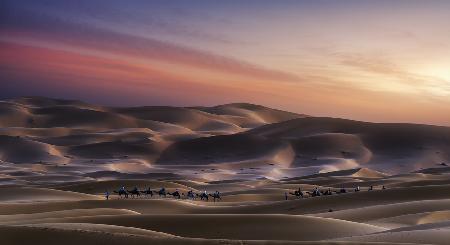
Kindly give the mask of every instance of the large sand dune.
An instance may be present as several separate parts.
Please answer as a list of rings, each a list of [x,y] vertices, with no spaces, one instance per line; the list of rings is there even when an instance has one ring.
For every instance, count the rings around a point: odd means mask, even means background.
[[[448,244],[450,222],[450,128],[428,125],[362,122],[342,119],[306,116],[246,103],[238,103],[207,107],[172,107],[152,106],[117,108],[89,104],[85,102],[34,97],[25,97],[0,102],[0,235],[2,244],[275,244]],[[120,197],[112,191],[124,186],[129,192],[134,188],[157,191],[164,187],[168,193],[180,192],[180,198],[158,194]],[[188,190],[196,193],[220,191],[222,200],[187,199]],[[316,188],[333,194],[313,197],[309,194]],[[304,198],[293,195],[300,187]],[[106,190],[111,194],[108,201],[104,196]],[[343,187],[347,193],[338,194]]]

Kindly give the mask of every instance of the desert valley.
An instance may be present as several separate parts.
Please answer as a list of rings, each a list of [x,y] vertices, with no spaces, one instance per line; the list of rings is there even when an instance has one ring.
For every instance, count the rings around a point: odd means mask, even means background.
[[[287,244],[448,244],[450,237],[450,127],[395,123],[376,123],[303,115],[246,103],[229,104],[210,107],[172,107],[154,106],[132,107],[108,107],[77,101],[32,96],[0,101],[0,237],[3,244]],[[124,186],[124,195],[116,195]],[[204,192],[209,200],[200,200]],[[215,198],[214,193],[220,193],[220,200]],[[107,201],[104,193],[110,194]]]

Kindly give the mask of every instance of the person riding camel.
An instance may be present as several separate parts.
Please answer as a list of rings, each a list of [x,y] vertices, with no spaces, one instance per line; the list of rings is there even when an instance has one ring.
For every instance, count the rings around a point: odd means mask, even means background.
[[[313,195],[316,196],[320,196],[320,192],[318,188],[319,187],[315,187],[314,192],[313,190]]]
[[[187,197],[192,199],[193,201],[195,197],[193,191],[191,190],[190,189],[187,193]]]

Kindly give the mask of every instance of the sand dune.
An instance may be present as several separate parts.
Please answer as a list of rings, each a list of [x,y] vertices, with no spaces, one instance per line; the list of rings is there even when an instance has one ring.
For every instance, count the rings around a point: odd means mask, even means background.
[[[436,164],[449,161],[449,151],[450,129],[446,127],[408,124],[391,124],[359,122],[355,121],[340,119],[306,117],[268,125],[257,128],[248,132],[250,134],[255,134],[267,137],[289,140],[293,139],[296,140],[305,138],[340,133],[338,134],[353,135],[358,138],[370,152],[370,159],[363,158],[364,161],[358,161],[358,163],[383,172],[393,173],[414,171],[415,168],[435,166]],[[346,149],[346,144],[336,139],[332,139],[339,143],[334,145],[339,151],[334,154],[342,153],[343,157],[357,159],[353,156],[355,149]],[[294,164],[303,164],[307,159],[302,158],[301,152],[299,152],[299,157]],[[329,147],[334,144],[328,140],[322,141],[322,145]],[[320,141],[314,149],[317,152],[320,148]],[[320,160],[321,155],[317,154],[315,157]]]
[[[244,128],[252,128],[266,124],[271,123],[279,122],[302,117],[306,117],[306,115],[301,115],[264,107],[263,106],[244,103],[235,103],[231,104],[221,105],[217,106],[208,108],[204,107],[196,108],[209,113],[226,116],[230,120],[236,124]]]
[[[178,107],[148,106],[125,108],[92,105],[85,102],[34,97],[25,97],[0,102],[0,236],[3,244],[277,244],[447,244],[450,232],[450,170],[450,128],[415,124],[373,123],[331,118],[321,118],[286,112],[252,104],[238,103],[207,107]],[[164,187],[169,192],[180,191],[181,198],[158,196],[120,197],[113,192],[121,187],[158,190]],[[189,189],[196,193],[220,191],[221,199],[193,200],[186,198]],[[314,188],[334,191],[332,195],[310,196]],[[300,188],[305,198],[293,195]],[[346,188],[347,194],[336,194],[342,188]],[[104,196],[106,190],[111,193],[108,201]],[[362,189],[358,193],[353,190],[358,186]]]
[[[0,232],[3,241],[9,244],[29,244],[33,243],[46,244],[127,244],[147,244],[151,243],[162,244],[176,244],[181,242],[186,243],[185,239],[178,239],[172,242],[172,237],[156,232],[147,231],[134,228],[119,227],[87,224],[72,225],[62,224],[44,224],[42,225],[12,226],[0,226]],[[196,242],[189,242],[192,244]]]
[[[337,177],[337,176],[341,177],[346,177],[367,178],[382,178],[387,177],[387,175],[383,173],[369,169],[365,168],[355,168],[357,169],[353,169],[334,171],[306,176],[295,178],[285,180],[285,181],[289,181],[307,179],[319,178],[328,177]]]
[[[326,213],[314,214],[321,217],[326,217],[359,222],[369,222],[374,221],[374,222],[386,219],[389,220],[392,218],[394,220],[398,218],[403,220],[402,216],[412,215],[414,217],[421,214],[428,212],[440,211],[447,210],[450,203],[450,199],[430,200],[425,200],[406,202],[402,202],[385,205],[376,205],[359,208],[337,211],[330,213]],[[417,197],[418,199],[421,197]]]
[[[283,146],[275,141],[265,138],[256,136],[250,136],[239,134],[240,135],[208,137],[184,141],[175,143],[163,152],[157,162],[160,164],[204,164],[218,162],[228,162],[239,161],[263,157],[266,154],[275,152]]]
[[[144,160],[151,161],[158,157],[158,154],[160,150],[158,145],[148,140],[144,140],[141,142],[133,142],[131,143],[119,141],[111,142],[94,143],[77,146],[70,147],[68,151],[69,155],[76,156],[82,158],[104,159],[127,158],[140,158]]]
[[[51,145],[38,142],[21,137],[15,137],[0,135],[0,156],[1,160],[8,162],[12,162],[19,163],[47,161],[54,162],[65,162],[66,160],[62,154],[59,149]]]
[[[257,245],[262,244],[326,244],[330,245],[347,244],[375,244],[379,245],[390,244],[408,244],[406,243],[381,243],[359,242],[345,242],[333,241],[319,242],[310,241],[306,242],[282,241],[252,241],[215,239],[202,239],[182,238],[164,235],[158,232],[146,231],[142,231],[141,229],[120,227],[105,225],[79,224],[70,225],[64,224],[62,228],[54,227],[60,224],[44,224],[38,226],[34,225],[20,226],[0,226],[0,234],[2,235],[3,241],[9,244],[26,244],[30,243],[53,244],[123,244],[209,244],[253,244]],[[79,229],[82,225],[86,225],[86,230]],[[67,239],[69,237],[72,239]]]
[[[232,123],[228,122],[223,118],[221,116],[207,113],[193,109],[173,107],[137,107],[133,108],[120,108],[114,109],[115,112],[141,119],[157,121],[179,125],[195,131],[207,131],[211,130],[237,132],[241,130],[240,127]]]
[[[25,202],[48,201],[57,201],[80,200],[98,200],[99,198],[95,196],[73,192],[69,192],[49,189],[44,188],[18,187],[10,187],[6,188],[0,188],[0,197],[2,202]]]
[[[416,229],[418,228],[413,226],[415,226],[424,224],[437,223],[448,221],[450,221],[450,210],[446,210],[442,211],[436,211],[420,213],[409,214],[392,217],[382,219],[374,220],[369,223],[374,224],[379,224],[384,227],[389,226],[389,228],[411,227],[411,229]],[[447,225],[450,226],[450,224]]]
[[[346,238],[338,239],[344,241],[350,241],[373,242],[386,242],[399,243],[403,242],[407,243],[424,244],[448,244],[448,240],[450,237],[450,229],[437,229],[435,230],[415,231],[393,232],[384,233],[362,236],[358,236]]]
[[[37,222],[42,223],[39,221],[43,219],[54,218],[64,218],[77,217],[90,216],[113,215],[138,214],[140,214],[136,212],[124,209],[117,209],[97,208],[92,209],[77,209],[57,211],[45,212],[41,213],[25,214],[3,215],[0,215],[0,224],[22,224],[33,223]]]
[[[134,215],[104,216],[73,218],[60,218],[46,219],[46,222],[56,222],[105,224],[132,227],[153,230],[185,237],[198,238],[221,239],[227,238],[235,240],[237,239],[250,240],[320,240],[338,237],[351,236],[384,231],[384,229],[374,226],[330,219],[317,218],[301,216],[273,215],[236,215],[228,214],[226,215]],[[315,229],[319,226],[326,230],[325,235],[321,230]],[[302,225],[302,229],[297,228]]]
[[[189,108],[153,106],[125,108],[114,108],[93,105],[78,101],[70,101],[36,97],[26,97],[2,102],[0,109],[0,115],[4,115],[2,134],[13,136],[33,135],[30,141],[44,143],[72,158],[114,159],[128,156],[164,166],[185,164],[194,165],[239,163],[230,169],[233,173],[246,168],[242,163],[252,162],[251,168],[266,168],[259,171],[255,171],[250,175],[280,179],[284,176],[274,167],[265,167],[272,163],[293,168],[297,167],[310,168],[302,174],[302,170],[283,171],[289,177],[296,175],[310,175],[311,171],[319,173],[358,168],[362,168],[361,177],[369,176],[364,171],[377,171],[389,174],[398,174],[433,167],[439,164],[450,162],[450,129],[443,127],[422,125],[369,123],[340,119],[311,117],[245,103],[230,104],[213,107],[193,107]],[[226,171],[212,175],[207,175],[207,179],[231,176]],[[21,162],[16,153],[11,153],[12,157],[4,158],[6,162]],[[61,163],[69,161],[65,158],[52,159],[41,160]]]

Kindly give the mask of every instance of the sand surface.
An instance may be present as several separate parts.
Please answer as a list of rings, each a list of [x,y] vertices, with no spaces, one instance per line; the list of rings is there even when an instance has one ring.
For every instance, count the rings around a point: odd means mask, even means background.
[[[211,107],[154,107],[114,108],[73,101],[33,97],[0,101],[0,235],[2,244],[284,244],[447,244],[450,239],[450,150],[450,128],[426,125],[373,123],[302,115],[244,103],[230,104]],[[196,193],[220,191],[221,199],[214,202],[212,195],[207,201],[187,198],[188,190]],[[115,192],[122,186],[131,191],[135,186],[141,191],[151,188],[153,196],[140,192],[139,196],[120,197]],[[155,192],[164,187],[168,193],[181,192],[179,199],[171,195],[160,196]],[[315,190],[332,191],[332,195],[312,196],[306,193]],[[299,188],[303,191],[303,199],[291,194]],[[110,192],[109,200],[105,200],[104,191]],[[343,187],[348,193],[337,194]],[[353,190],[358,186],[362,189],[358,193]]]

